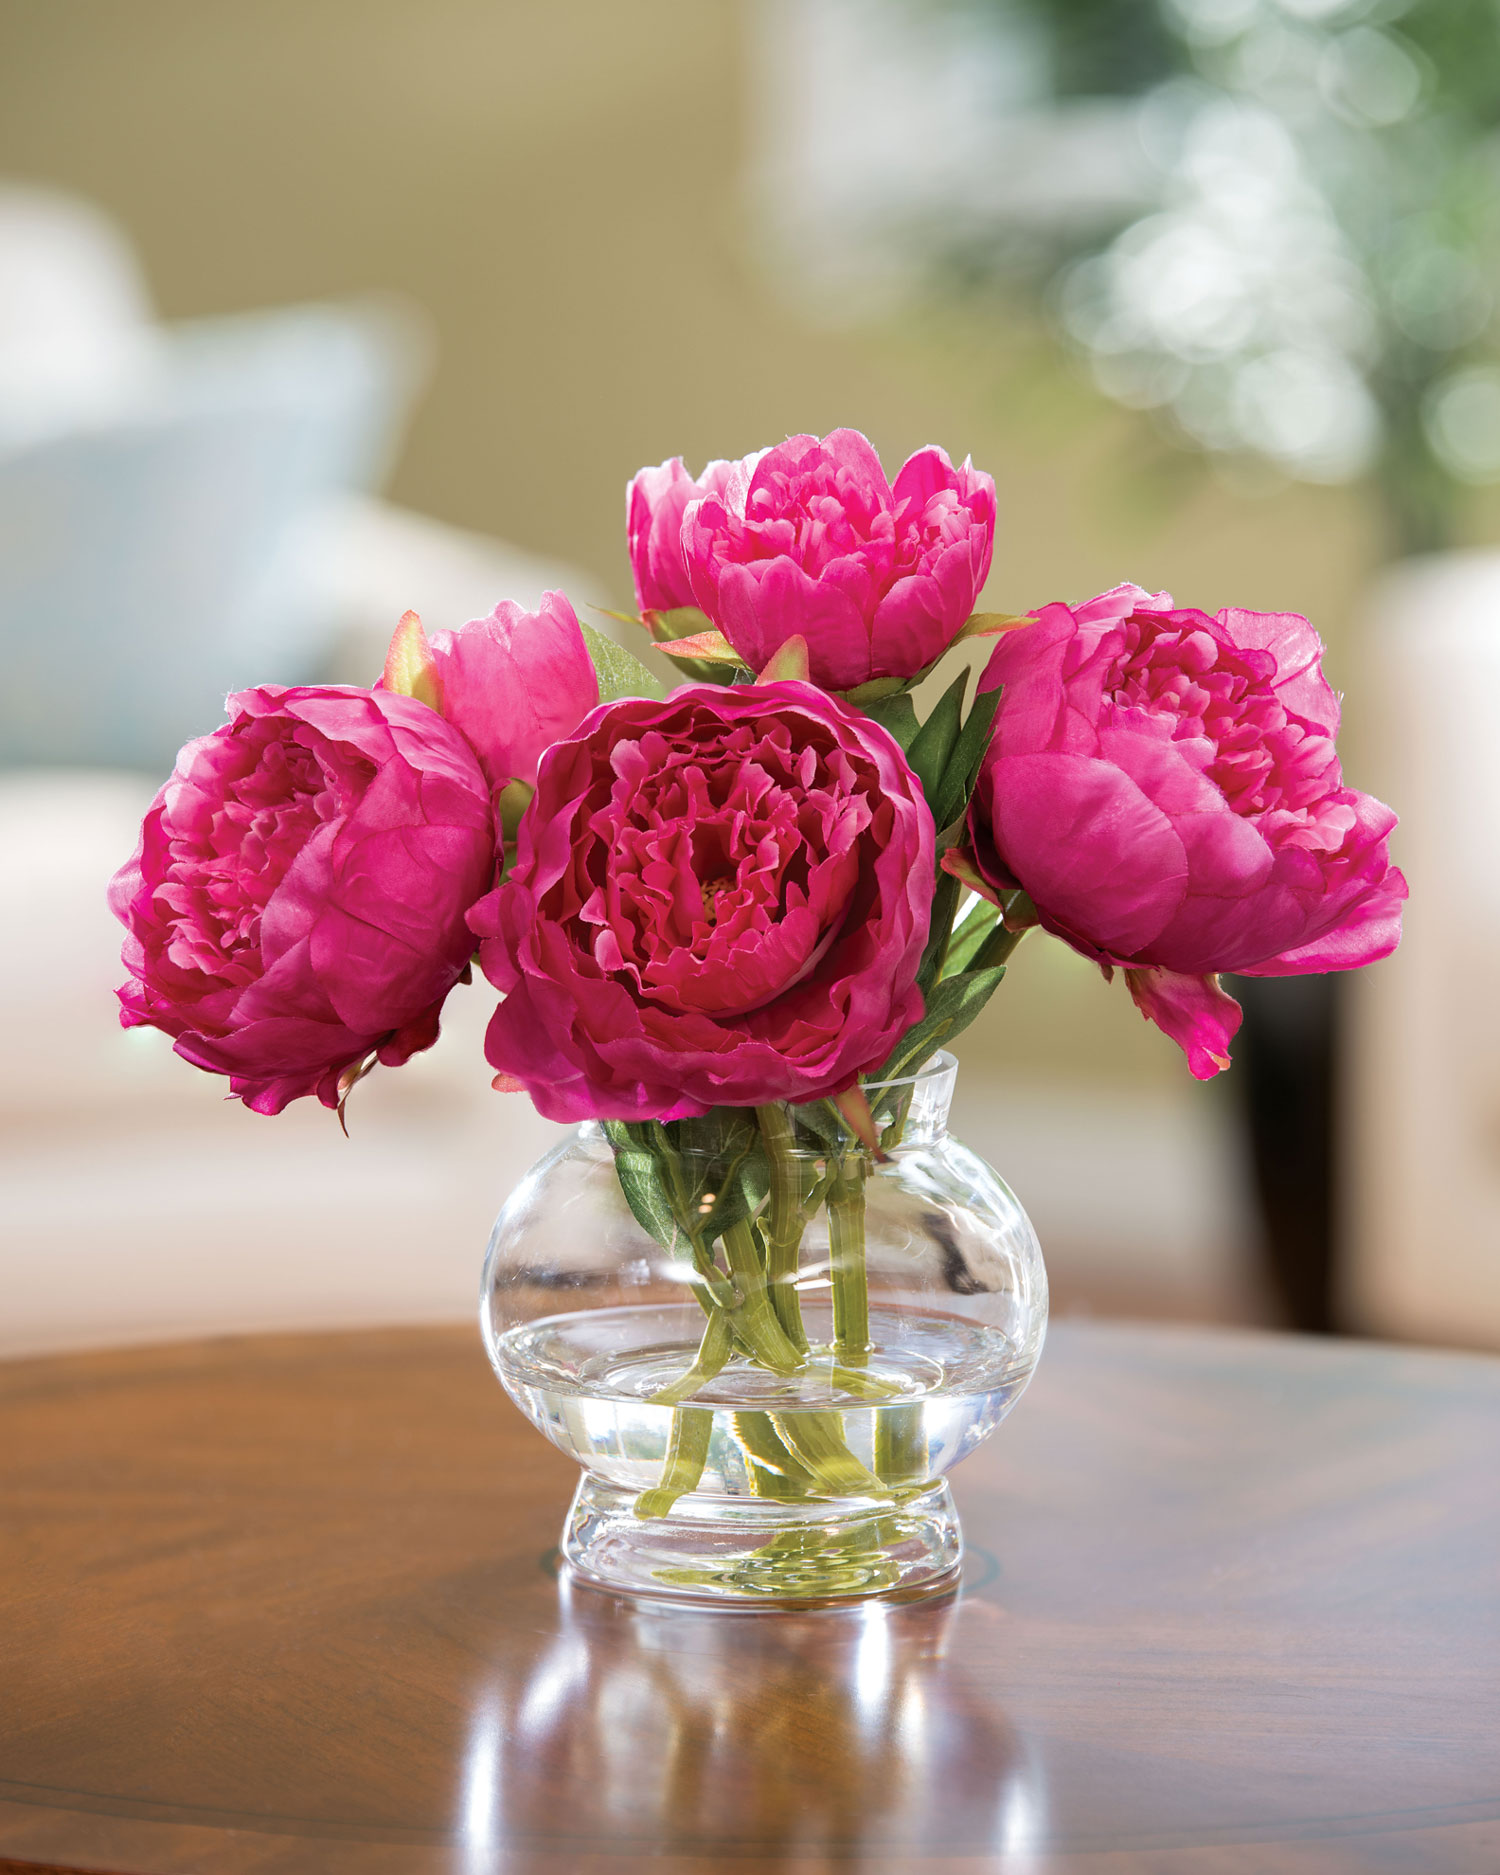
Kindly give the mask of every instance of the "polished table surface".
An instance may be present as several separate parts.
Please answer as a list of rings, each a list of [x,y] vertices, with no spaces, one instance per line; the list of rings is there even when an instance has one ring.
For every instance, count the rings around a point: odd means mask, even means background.
[[[0,1364],[0,1865],[156,1875],[564,1875],[564,1871],[1086,1871],[1122,1875],[1500,1871],[1500,1361],[1263,1336],[1063,1323],[1015,1416],[954,1477],[971,1549],[961,1592],[936,1602],[839,1612],[742,1614],[630,1603],[558,1578],[553,1550],[575,1472],[503,1400],[470,1330],[250,1338]]]

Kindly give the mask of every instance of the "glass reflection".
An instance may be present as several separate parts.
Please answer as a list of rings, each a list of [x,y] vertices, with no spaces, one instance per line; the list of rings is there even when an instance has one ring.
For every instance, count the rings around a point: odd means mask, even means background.
[[[1025,1855],[1045,1839],[1045,1789],[1031,1756],[1006,1722],[996,1687],[993,1605],[951,1597],[937,1603],[873,1604],[847,1611],[728,1613],[667,1604],[632,1605],[563,1578],[549,1631],[485,1685],[472,1717],[461,1812],[466,1869],[486,1867],[507,1848],[611,1850],[747,1848],[786,1855],[878,1847],[883,1854],[940,1848]]]

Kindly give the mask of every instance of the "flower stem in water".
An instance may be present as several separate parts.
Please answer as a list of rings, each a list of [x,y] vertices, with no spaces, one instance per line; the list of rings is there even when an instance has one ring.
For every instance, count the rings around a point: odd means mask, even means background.
[[[654,1404],[673,1405],[689,1397],[702,1385],[720,1372],[728,1359],[734,1344],[734,1330],[729,1315],[715,1308],[707,1321],[694,1362],[680,1377],[650,1396]]]
[[[926,1481],[929,1467],[928,1441],[921,1406],[890,1407],[875,1415],[873,1460],[875,1472],[886,1486],[908,1486]]]
[[[714,1417],[711,1408],[678,1407],[674,1413],[671,1437],[660,1484],[639,1494],[633,1507],[635,1517],[645,1519],[666,1516],[677,1498],[696,1489],[706,1462]]]

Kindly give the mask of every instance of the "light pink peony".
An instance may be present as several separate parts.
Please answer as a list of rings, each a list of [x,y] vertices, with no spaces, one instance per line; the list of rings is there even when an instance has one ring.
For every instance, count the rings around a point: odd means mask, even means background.
[[[680,458],[673,458],[657,467],[641,469],[627,486],[627,538],[638,605],[642,612],[664,612],[695,605],[682,545],[682,520],[687,504],[707,494],[721,492],[737,464],[719,459],[709,463],[700,478],[691,477]]]
[[[391,1065],[435,1040],[440,1007],[474,950],[464,914],[491,882],[494,852],[489,790],[470,747],[454,727],[414,698],[351,687],[291,688],[265,685],[229,698],[230,722],[187,745],[145,818],[137,852],[112,880],[109,903],[129,931],[122,956],[131,977],[119,993],[123,1025],[153,1025],[174,1037],[177,1052],[200,1067],[230,1076],[231,1091],[260,1113],[276,1113],[295,1097],[316,1093],[326,1106],[338,1105],[340,1075],[372,1052]]]
[[[516,601],[502,600],[491,614],[454,630],[436,630],[426,639],[440,712],[461,731],[476,753],[493,790],[515,780],[533,784],[538,760],[549,743],[570,732],[599,699],[598,681],[573,606],[561,591],[548,591],[535,612],[526,612]]]
[[[996,509],[993,481],[966,461],[958,468],[935,446],[909,457],[891,487],[868,439],[854,430],[837,430],[822,440],[802,434],[737,465],[721,490],[689,502],[683,513],[682,540],[693,599],[752,668],[762,670],[785,640],[799,634],[808,641],[811,680],[829,690],[848,691],[878,678],[912,679],[941,656],[972,612],[991,565]]]
[[[919,785],[895,742],[873,722],[809,685],[795,681],[736,688],[684,686],[663,701],[627,699],[601,708],[541,759],[536,796],[521,822],[516,863],[503,885],[471,914],[486,976],[507,994],[491,1021],[485,1050],[492,1065],[526,1087],[541,1113],[556,1120],[682,1118],[727,1105],[821,1098],[846,1089],[860,1072],[880,1064],[923,1007],[914,979],[930,921],[935,831]]]
[[[968,816],[976,864],[993,888],[1024,887],[1046,928],[1105,965],[1123,965],[1137,1006],[1185,1048],[1193,1074],[1205,1079],[1224,1067],[1241,1012],[1215,981],[1218,972],[1265,976],[1347,969],[1377,960],[1396,948],[1406,884],[1386,852],[1395,816],[1378,801],[1345,787],[1335,748],[1339,703],[1321,673],[1322,644],[1303,617],[1224,610],[1215,617],[1173,606],[1170,596],[1124,585],[1076,609],[1054,603],[999,641],[980,688],[1003,687],[991,743]]]

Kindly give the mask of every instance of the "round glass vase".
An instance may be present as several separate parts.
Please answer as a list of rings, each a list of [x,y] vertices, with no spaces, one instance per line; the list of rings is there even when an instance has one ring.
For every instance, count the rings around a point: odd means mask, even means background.
[[[815,1603],[939,1591],[961,1568],[962,1538],[946,1474],[994,1430],[1028,1382],[1044,1341],[1048,1290],[1038,1240],[1021,1206],[992,1168],[946,1133],[956,1062],[942,1053],[911,1079],[865,1084],[880,1150],[861,1144],[832,1103],[721,1110],[688,1122],[588,1123],[539,1162],[516,1189],[494,1225],[482,1278],[481,1323],[488,1354],[505,1389],[536,1427],[583,1468],[562,1541],[562,1555],[580,1578],[621,1591],[727,1603]]]

